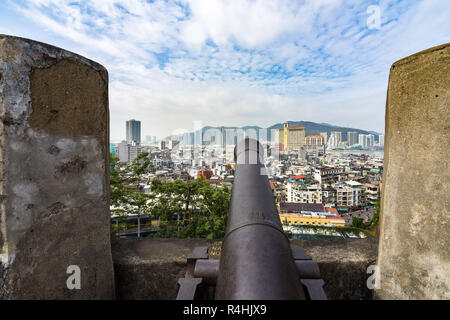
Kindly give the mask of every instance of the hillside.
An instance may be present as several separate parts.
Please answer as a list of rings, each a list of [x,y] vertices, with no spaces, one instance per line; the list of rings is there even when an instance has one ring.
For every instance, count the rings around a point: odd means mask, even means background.
[[[318,135],[322,132],[327,132],[328,137],[330,137],[332,131],[342,132],[342,138],[345,142],[347,139],[347,132],[357,132],[357,134],[375,134],[375,141],[378,141],[378,136],[380,133],[353,128],[336,126],[330,124],[322,123],[318,123],[306,121],[288,121],[289,126],[296,126],[305,127],[307,135]],[[284,125],[281,123],[276,123],[267,129],[281,129]]]

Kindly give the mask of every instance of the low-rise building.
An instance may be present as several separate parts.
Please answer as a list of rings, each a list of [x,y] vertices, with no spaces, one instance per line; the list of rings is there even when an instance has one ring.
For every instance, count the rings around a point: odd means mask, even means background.
[[[366,183],[364,184],[365,190],[365,194],[366,204],[369,205],[374,206],[376,202],[379,197],[379,186],[374,184]]]
[[[341,167],[326,167],[322,168],[316,169],[314,171],[314,179],[319,182],[319,184],[333,183],[339,180],[339,176],[343,173],[344,169]]]
[[[345,207],[360,206],[365,205],[364,187],[361,183],[354,181],[345,181],[345,183],[340,185],[335,185],[336,191],[336,202],[338,207]]]
[[[127,141],[122,141],[122,142],[116,145],[117,156],[119,157],[119,161],[126,164],[132,162],[139,154],[143,152],[143,147],[133,142],[131,144],[126,142]]]
[[[351,187],[345,186],[339,186],[337,187],[336,188],[336,202],[337,206],[342,207],[353,206],[353,191]]]
[[[314,185],[308,185],[306,186],[301,184],[295,183],[287,183],[287,202],[314,203],[322,203],[322,191],[320,186]]]
[[[340,216],[335,208],[326,207],[321,204],[286,203],[280,203],[280,219],[283,225],[304,225],[329,226],[327,227],[336,226],[345,226],[345,220]]]

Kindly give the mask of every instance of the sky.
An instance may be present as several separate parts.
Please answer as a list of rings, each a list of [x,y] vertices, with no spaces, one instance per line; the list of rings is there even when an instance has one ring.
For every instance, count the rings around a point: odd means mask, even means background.
[[[160,139],[171,134],[192,131],[198,125],[225,126],[257,125],[264,127],[286,121],[311,121],[380,132],[384,132],[385,103],[390,66],[399,59],[434,46],[450,42],[450,0],[383,0],[379,1],[347,0],[169,0],[165,1],[125,0],[0,0],[0,33],[28,38],[47,43],[78,53],[105,66],[109,73],[110,139],[114,141],[125,139],[125,121],[131,119],[141,120],[143,136],[156,136]]]

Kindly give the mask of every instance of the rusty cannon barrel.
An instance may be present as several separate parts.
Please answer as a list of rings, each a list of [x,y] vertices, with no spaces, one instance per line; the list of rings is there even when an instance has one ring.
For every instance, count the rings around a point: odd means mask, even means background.
[[[223,243],[216,285],[215,299],[247,300],[288,299],[306,299],[305,292],[302,286],[291,249],[289,240],[283,230],[265,170],[262,145],[256,140],[247,138],[239,143],[235,148],[235,155],[236,167],[226,233]]]
[[[262,145],[254,139],[244,139],[235,148],[236,167],[226,233],[222,243],[219,260],[215,259],[209,247],[197,247],[187,257],[187,269],[184,277],[178,280],[179,288],[177,300],[200,300],[207,299],[230,300],[327,300],[323,288],[324,282],[321,278],[318,264],[301,248],[290,248],[290,242],[283,230],[265,170]]]

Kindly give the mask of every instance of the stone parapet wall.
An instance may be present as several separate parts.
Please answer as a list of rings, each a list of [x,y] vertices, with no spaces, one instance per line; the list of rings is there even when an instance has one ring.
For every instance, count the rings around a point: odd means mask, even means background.
[[[112,247],[118,299],[175,299],[178,291],[177,280],[182,277],[186,271],[186,256],[196,247],[213,245],[216,241],[204,239],[169,239],[147,238],[136,239],[116,238],[112,240]],[[324,289],[329,299],[371,299],[372,291],[367,288],[366,283],[367,279],[370,275],[366,273],[368,266],[375,264],[377,251],[377,238],[367,238],[365,239],[312,240],[291,240],[291,247],[301,247],[318,262],[322,277],[325,282]]]
[[[385,156],[380,222],[380,243],[378,257],[378,263],[380,270],[380,288],[377,292],[377,297],[383,299],[450,299],[450,168],[449,162],[450,156],[450,43],[423,51],[394,63],[390,71],[386,111]]]
[[[97,299],[114,297],[114,281],[110,245],[109,215],[109,147],[108,73],[101,65],[75,54],[49,45],[21,38],[0,35],[0,270],[0,299]],[[67,283],[69,265],[80,269],[81,288],[69,290]]]

